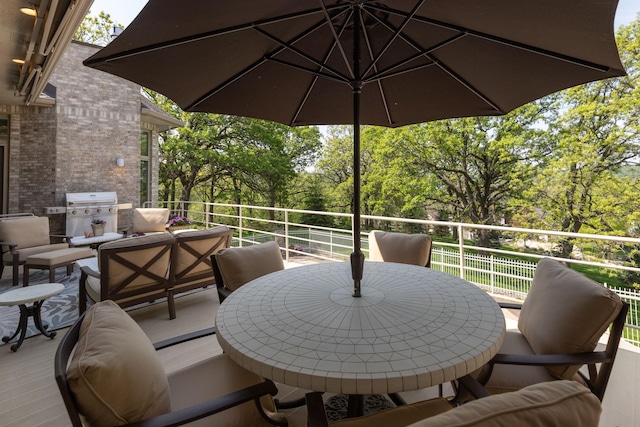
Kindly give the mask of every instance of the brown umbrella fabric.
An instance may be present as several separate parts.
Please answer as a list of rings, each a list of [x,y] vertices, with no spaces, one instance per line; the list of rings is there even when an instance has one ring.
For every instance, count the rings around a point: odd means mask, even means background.
[[[617,0],[383,0],[229,0],[201,1],[151,0],[120,37],[85,62],[88,66],[114,74],[166,95],[186,111],[202,111],[266,119],[291,125],[332,124],[354,124],[354,171],[359,171],[359,124],[394,127],[446,118],[502,114],[543,96],[574,85],[625,74],[615,44],[613,26]],[[360,248],[359,173],[355,173],[354,242],[354,275],[357,297],[363,257]]]

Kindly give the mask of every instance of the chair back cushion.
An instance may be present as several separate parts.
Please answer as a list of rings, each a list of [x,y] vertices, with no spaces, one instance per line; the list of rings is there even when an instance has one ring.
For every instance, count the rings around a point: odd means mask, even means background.
[[[545,258],[540,260],[536,268],[530,290],[523,304],[518,323],[518,328],[525,337],[536,354],[559,354],[589,352],[594,350],[599,339],[621,310],[622,303],[618,295],[579,273],[550,258]],[[558,378],[569,379],[578,371],[579,366],[556,366],[546,368]]]
[[[284,264],[281,252],[277,242],[272,241],[256,245],[245,247],[224,249],[216,254],[216,259],[225,287],[233,291],[250,281],[270,273],[284,269]]]
[[[166,225],[169,219],[170,209],[162,208],[136,208],[133,213],[133,232],[143,233],[156,232],[161,232],[166,231]]]
[[[168,279],[171,254],[171,248],[175,239],[170,232],[139,237],[125,238],[105,243],[98,248],[98,258],[101,275],[101,282],[106,284],[110,290],[116,289],[124,285],[129,292],[137,289],[157,285],[162,288]],[[138,271],[133,270],[132,266],[142,270]]]
[[[390,233],[377,230],[370,231],[369,244],[369,259],[373,261],[380,261],[402,263],[422,266],[426,266],[430,260],[432,240],[428,235],[423,234]]]
[[[93,426],[114,426],[139,421],[171,411],[169,386],[164,368],[148,338],[135,321],[112,301],[107,300],[95,304],[88,309],[82,322],[78,343],[67,372],[69,385],[85,424]]]
[[[587,388],[572,381],[565,380],[543,383],[530,386],[516,392],[494,395],[470,402],[444,413],[410,425],[410,427],[540,427],[566,427],[570,426],[591,427],[597,427],[602,409],[599,399]]]
[[[45,217],[26,217],[0,221],[0,241],[17,245],[17,249],[28,248],[32,247],[50,245],[50,239],[49,219]]]
[[[212,285],[215,281],[212,270],[210,256],[230,246],[233,232],[227,226],[219,226],[213,228],[195,231],[187,231],[175,235],[175,240],[176,244],[171,266],[174,281],[178,284],[188,281],[202,281]]]

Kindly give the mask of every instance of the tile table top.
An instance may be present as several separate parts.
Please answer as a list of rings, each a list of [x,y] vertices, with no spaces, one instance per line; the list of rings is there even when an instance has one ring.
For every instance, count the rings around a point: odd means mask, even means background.
[[[0,294],[0,306],[8,306],[21,305],[33,302],[45,300],[47,298],[60,294],[64,289],[64,285],[59,283],[49,283],[45,284],[33,285],[14,289]]]
[[[233,292],[220,307],[216,317],[217,337],[223,349],[231,358],[244,367],[274,381],[310,390],[352,394],[373,394],[415,390],[450,381],[473,371],[485,364],[498,352],[504,338],[505,325],[504,317],[498,305],[488,294],[463,279],[427,268],[396,263],[366,262],[362,282],[362,298],[353,298],[353,282],[349,263],[329,262],[284,270],[261,277]]]

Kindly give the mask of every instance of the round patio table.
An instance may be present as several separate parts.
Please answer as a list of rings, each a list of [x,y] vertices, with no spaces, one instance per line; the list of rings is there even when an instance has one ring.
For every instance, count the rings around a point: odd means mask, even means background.
[[[17,343],[11,346],[11,350],[14,352],[21,346],[26,334],[28,317],[33,317],[36,328],[45,336],[49,338],[55,338],[56,332],[47,331],[48,325],[43,325],[41,317],[41,306],[47,298],[60,294],[64,289],[64,285],[59,283],[48,283],[44,284],[27,286],[5,292],[0,295],[0,306],[13,306],[18,305],[20,310],[20,318],[18,327],[13,335],[3,337],[2,341],[6,343],[10,341],[20,333]],[[33,302],[31,306],[27,307],[27,304]]]
[[[366,262],[362,282],[362,297],[354,299],[350,263],[328,262],[282,270],[256,279],[232,293],[219,308],[216,318],[217,338],[226,354],[246,369],[277,382],[309,390],[356,395],[393,393],[420,389],[454,380],[472,372],[488,362],[499,350],[505,335],[505,322],[500,307],[487,293],[463,279],[424,267],[386,262]]]

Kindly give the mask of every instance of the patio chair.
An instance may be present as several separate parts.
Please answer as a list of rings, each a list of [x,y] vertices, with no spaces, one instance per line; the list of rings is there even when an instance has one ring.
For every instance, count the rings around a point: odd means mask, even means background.
[[[132,225],[122,230],[121,231],[126,235],[138,233],[142,233],[146,234],[166,232],[170,214],[169,209],[163,208],[137,208],[133,210]]]
[[[252,280],[270,273],[285,269],[281,251],[277,242],[272,241],[251,246],[244,247],[223,249],[211,257],[212,266],[216,282],[219,298],[221,303],[235,290]]]
[[[275,412],[272,396],[278,392],[274,383],[245,370],[223,354],[190,365],[168,375],[156,351],[161,349],[215,333],[213,328],[182,336],[153,345],[137,323],[112,301],[104,301],[94,305],[79,318],[62,339],[55,355],[54,366],[56,381],[73,427],[129,425],[145,420],[142,425],[155,426],[182,425],[187,423],[191,426],[231,425],[258,426],[287,425],[287,419],[283,414]]]
[[[0,246],[2,253],[2,263],[0,263],[0,275],[2,275],[5,266],[12,266],[12,282],[13,286],[17,286],[19,281],[19,266],[24,265],[29,256],[69,248],[69,240],[68,236],[50,235],[49,218],[45,217],[27,216],[16,216],[14,217],[7,217],[0,220]],[[55,239],[63,241],[58,243],[54,243]]]
[[[374,230],[369,233],[369,260],[374,261],[395,262],[430,267],[431,259],[432,240],[427,234],[419,234],[393,233]]]
[[[476,427],[565,427],[570,426],[597,427],[602,409],[599,400],[585,387],[572,381],[559,381],[551,383],[536,384],[515,392],[483,397],[460,406],[456,406],[442,397],[394,408],[356,418],[352,418],[329,423],[325,414],[320,393],[307,393],[308,427],[367,427],[374,426],[397,427],[451,427],[455,426]]]
[[[230,246],[233,234],[232,230],[225,226],[219,226],[208,229],[193,231],[187,231],[175,234],[175,243],[172,253],[170,272],[170,288],[168,292],[168,299],[170,306],[170,312],[175,318],[175,309],[173,297],[176,294],[199,288],[205,288],[217,282],[212,271],[211,256]]]
[[[88,301],[93,302],[108,300],[113,300],[122,307],[127,307],[144,302],[149,302],[167,296],[167,290],[169,286],[169,270],[174,237],[170,232],[145,236],[122,239],[102,244],[98,249],[98,272],[86,266],[81,267],[81,275],[79,283],[79,312],[84,313]],[[170,315],[175,315],[169,306]]]
[[[517,330],[508,330],[502,347],[499,352],[481,372],[479,379],[492,394],[517,390],[531,384],[562,379],[573,380],[586,385],[602,401],[624,328],[628,306],[617,294],[558,262],[549,258],[543,258],[537,265],[530,290],[523,304],[500,304],[505,309],[520,309]],[[595,351],[600,338],[610,326],[608,341],[603,351]],[[585,364],[587,369],[580,369]]]

